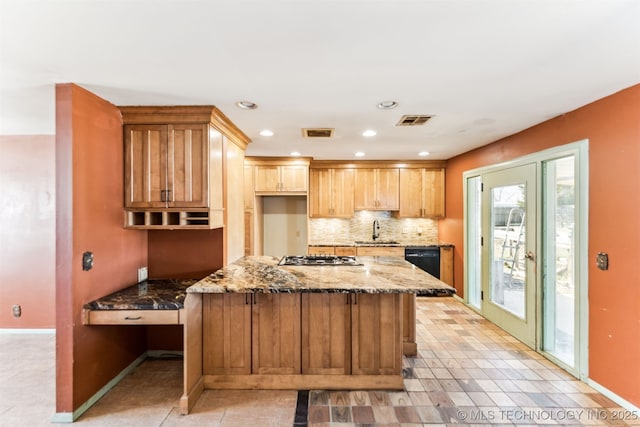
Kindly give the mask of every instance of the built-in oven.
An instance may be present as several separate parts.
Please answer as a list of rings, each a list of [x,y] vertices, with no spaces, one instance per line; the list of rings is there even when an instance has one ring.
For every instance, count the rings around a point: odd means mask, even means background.
[[[409,246],[405,248],[405,260],[406,260],[440,280],[440,246]]]

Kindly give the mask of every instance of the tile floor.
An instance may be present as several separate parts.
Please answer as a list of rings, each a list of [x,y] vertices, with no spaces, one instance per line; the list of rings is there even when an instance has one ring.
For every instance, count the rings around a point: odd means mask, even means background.
[[[640,415],[626,412],[613,402],[564,372],[504,332],[451,298],[419,298],[417,327],[419,356],[404,359],[405,390],[398,392],[350,391],[341,392],[309,391],[308,426],[370,426],[499,425],[640,425],[640,420],[629,419]],[[74,424],[96,426],[282,426],[305,425],[294,419],[298,393],[294,391],[206,391],[189,416],[180,416],[176,408],[182,387],[181,360],[148,359],[122,381]],[[55,411],[55,337],[51,335],[10,335],[0,335],[0,426],[17,427],[48,426]],[[627,416],[627,423],[618,421],[619,416]]]

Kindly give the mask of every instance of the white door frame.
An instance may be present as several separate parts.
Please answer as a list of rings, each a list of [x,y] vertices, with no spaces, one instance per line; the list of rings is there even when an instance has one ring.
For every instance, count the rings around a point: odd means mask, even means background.
[[[542,263],[536,263],[536,313],[540,323],[537,325],[536,350],[561,367],[582,380],[588,380],[588,193],[588,180],[589,176],[588,165],[588,141],[587,139],[555,147],[501,163],[482,167],[463,172],[463,211],[464,237],[464,295],[463,302],[475,311],[479,309],[469,304],[468,256],[474,255],[468,249],[469,227],[467,209],[467,183],[469,178],[476,177],[486,173],[534,162],[537,166],[538,188],[542,190],[542,166],[543,162],[571,155],[575,156],[576,205],[576,229],[575,233],[576,241],[576,279],[576,338],[579,344],[575,360],[576,366],[570,367],[542,350],[541,346],[542,342]],[[542,259],[542,191],[538,191],[536,195],[537,210],[536,217],[536,259]]]

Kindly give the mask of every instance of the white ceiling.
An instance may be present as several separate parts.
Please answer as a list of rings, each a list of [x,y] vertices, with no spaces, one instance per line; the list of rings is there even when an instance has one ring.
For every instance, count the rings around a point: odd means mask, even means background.
[[[365,151],[365,159],[416,159],[418,150],[430,151],[430,159],[445,159],[504,137],[640,82],[640,0],[299,0],[295,1],[137,0],[0,0],[0,134],[55,134],[54,83],[74,82],[117,105],[165,105],[212,104],[223,110],[252,140],[247,155],[288,155],[292,150],[319,159],[354,159],[354,151]],[[300,136],[302,127],[335,127],[335,138],[311,141]],[[425,114],[435,116],[422,127],[395,127],[403,114]],[[250,100],[260,105],[256,111],[244,111],[234,106],[238,100]],[[376,108],[377,102],[394,99],[400,106],[387,112]],[[366,128],[378,131],[376,137],[366,138],[361,135]],[[266,127],[276,133],[269,138],[258,135]]]

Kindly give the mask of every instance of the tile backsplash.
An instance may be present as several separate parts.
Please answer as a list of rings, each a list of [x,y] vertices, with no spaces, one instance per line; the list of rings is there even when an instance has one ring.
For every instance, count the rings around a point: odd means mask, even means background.
[[[357,240],[368,241],[372,240],[373,222],[376,218],[380,225],[378,240],[386,241],[391,240],[397,241],[404,245],[423,245],[438,244],[437,220],[418,218],[394,218],[390,211],[357,211],[353,218],[347,219],[322,218],[309,220],[308,238],[309,244],[315,245],[324,244],[352,244]]]

